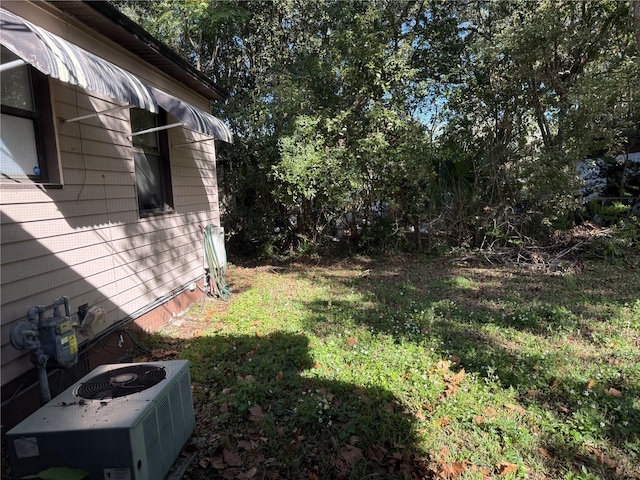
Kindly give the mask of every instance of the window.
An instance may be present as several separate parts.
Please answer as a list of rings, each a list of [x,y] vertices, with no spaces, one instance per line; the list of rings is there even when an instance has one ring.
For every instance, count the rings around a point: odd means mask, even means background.
[[[0,129],[0,176],[3,182],[8,180],[19,183],[28,180],[40,183],[59,183],[60,179],[58,168],[52,110],[47,77],[25,63],[17,66],[10,66],[1,72],[0,85],[1,110]],[[1,48],[1,61],[3,65],[20,59],[5,47]]]
[[[172,211],[173,206],[171,182],[171,175],[169,163],[167,130],[160,130],[148,133],[132,136],[135,165],[135,178],[138,200],[138,207],[141,215],[148,215]],[[131,108],[131,125],[133,133],[142,131],[160,126],[166,125],[166,113],[156,114],[138,108]]]

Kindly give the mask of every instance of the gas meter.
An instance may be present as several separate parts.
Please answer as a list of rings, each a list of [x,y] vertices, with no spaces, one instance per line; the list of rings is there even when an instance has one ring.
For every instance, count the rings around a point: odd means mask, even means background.
[[[61,366],[68,367],[77,364],[78,350],[77,338],[71,324],[69,309],[69,302],[67,297],[59,297],[50,305],[32,307],[27,313],[27,320],[14,324],[10,333],[10,340],[13,347],[20,350],[28,350],[32,351],[31,360],[38,370],[40,379],[42,399],[45,404],[51,399],[46,372],[47,363],[49,359]],[[50,310],[54,311],[51,317],[43,315]],[[60,311],[60,306],[64,306],[64,316]]]

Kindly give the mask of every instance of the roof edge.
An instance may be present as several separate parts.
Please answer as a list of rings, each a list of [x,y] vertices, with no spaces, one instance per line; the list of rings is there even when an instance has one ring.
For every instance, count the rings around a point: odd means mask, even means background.
[[[138,24],[122,13],[115,7],[103,0],[76,0],[78,4],[83,4],[123,29],[142,47],[148,50],[150,54],[161,55],[190,76],[194,80],[211,93],[205,96],[212,100],[224,100],[228,98],[228,92],[218,86],[209,78],[168,46],[160,41]],[[66,2],[61,2],[54,0],[45,0],[51,5],[70,14],[65,7]],[[108,32],[97,30],[97,32],[111,39]],[[136,52],[132,52],[143,60],[149,62],[149,60],[142,57]],[[95,29],[95,25],[84,24]],[[172,72],[164,72],[170,75]]]

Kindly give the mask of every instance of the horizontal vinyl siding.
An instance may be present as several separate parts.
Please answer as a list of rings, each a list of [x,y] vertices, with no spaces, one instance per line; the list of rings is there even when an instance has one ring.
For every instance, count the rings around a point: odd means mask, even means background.
[[[98,185],[85,182],[84,184],[66,184],[64,188],[59,190],[55,193],[51,192],[51,196],[55,196],[55,202],[76,202],[79,200],[105,200],[105,185],[99,184]],[[24,204],[35,204],[43,201],[42,195],[40,191],[28,190],[2,190],[2,203],[15,205]],[[108,199],[120,199],[124,198],[129,199],[135,197],[135,187],[132,183],[128,185],[110,185],[108,192]],[[80,176],[80,182],[87,176],[86,173],[79,170]],[[73,172],[71,169],[65,169],[65,173]],[[73,178],[73,174],[69,177]],[[46,201],[48,203],[50,199]]]
[[[212,141],[171,148],[171,176],[175,214],[140,218],[137,207],[133,155],[129,138],[129,111],[123,110],[73,123],[58,122],[58,146],[64,186],[59,189],[20,188],[0,185],[1,273],[2,303],[1,307],[2,383],[6,383],[32,367],[28,352],[15,351],[9,343],[10,328],[16,321],[24,319],[29,308],[50,303],[59,296],[68,295],[73,316],[83,303],[104,307],[109,323],[116,322],[140,310],[175,289],[194,281],[202,275],[202,235],[198,225],[219,224],[214,145]],[[61,120],[115,107],[115,102],[51,79],[55,116]],[[204,138],[184,129],[169,129],[170,146]]]
[[[216,219],[216,224],[219,217],[218,208],[217,183],[215,169],[215,145],[213,141],[208,141],[172,148],[172,180],[174,196],[174,206],[177,212],[181,213],[190,212],[203,212],[210,211]],[[172,130],[170,140],[172,145],[177,145],[205,138],[192,132],[185,132],[185,130]]]
[[[211,217],[211,213],[191,213],[183,215],[172,215],[160,217],[151,217],[140,219],[137,210],[118,216],[122,222],[118,224],[112,222],[111,226],[106,222],[93,221],[91,225],[83,225],[74,228],[72,233],[68,231],[68,222],[64,219],[58,219],[45,222],[15,223],[8,223],[2,226],[2,243],[7,244],[37,239],[40,243],[45,242],[47,238],[62,237],[59,242],[67,242],[76,237],[64,237],[69,233],[79,234],[88,232],[98,234],[103,238],[104,232],[110,229],[113,240],[128,238],[136,242],[133,230],[140,235],[156,235],[152,238],[165,238],[166,232],[171,232],[174,228],[186,233],[185,227],[198,230],[198,224],[211,223],[218,219]],[[84,237],[83,242],[87,240],[96,236]],[[118,225],[124,228],[111,228]],[[108,219],[108,214],[104,214],[104,218]]]
[[[66,219],[75,223],[94,224],[93,216],[101,214],[109,214],[113,217],[117,217],[119,213],[131,211],[131,199],[114,199],[108,198],[104,200],[77,200],[53,202],[48,201],[28,204],[3,205],[1,220],[3,225],[18,220],[24,222],[33,222],[60,219]]]
[[[100,257],[101,252],[107,251],[109,255],[113,252],[121,255],[134,253],[138,256],[143,254],[141,248],[152,249],[156,247],[161,248],[173,248],[195,240],[196,227],[189,227],[193,232],[185,231],[184,225],[174,227],[168,226],[162,231],[139,229],[136,233],[132,233],[132,226],[97,228],[93,231],[82,231],[69,235],[60,235],[20,242],[4,243],[2,247],[2,276],[6,275],[10,278],[15,278],[17,274],[28,275],[37,273],[41,274],[54,269],[46,266],[47,262],[54,266],[56,260],[63,261],[65,265],[72,266],[74,258],[95,260]],[[40,255],[28,254],[37,249],[38,245],[45,246]],[[199,244],[200,235],[197,230],[197,239]],[[180,238],[189,235],[188,239]]]

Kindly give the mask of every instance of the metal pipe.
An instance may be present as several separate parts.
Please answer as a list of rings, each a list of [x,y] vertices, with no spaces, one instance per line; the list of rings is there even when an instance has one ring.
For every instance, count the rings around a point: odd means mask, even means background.
[[[127,138],[131,138],[135,136],[142,135],[149,133],[152,133],[158,131],[165,130],[178,127],[182,127],[186,126],[182,123],[175,123],[173,124],[165,125],[151,128],[140,131],[134,132],[130,135],[127,135]]]
[[[38,358],[37,359],[42,362],[37,365],[42,405],[44,405],[51,400],[51,396],[46,367],[47,360],[48,358],[40,348],[40,352],[34,352],[33,356]],[[36,358],[31,359],[35,365]]]
[[[22,59],[18,59],[13,61],[5,63],[0,66],[0,72],[3,72],[23,65],[26,64],[26,61]]]
[[[27,313],[27,318],[29,323],[33,328],[34,340],[30,348],[32,351],[31,361],[38,371],[41,399],[43,405],[47,403],[51,400],[51,395],[47,372],[46,369],[49,356],[46,354],[38,337],[40,325],[43,319],[42,314],[46,311],[53,309],[54,318],[60,317],[60,306],[64,306],[66,316],[68,319],[70,313],[68,296],[57,297],[50,305],[32,307]]]

